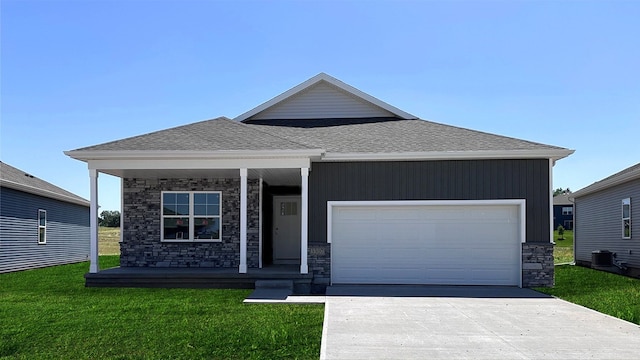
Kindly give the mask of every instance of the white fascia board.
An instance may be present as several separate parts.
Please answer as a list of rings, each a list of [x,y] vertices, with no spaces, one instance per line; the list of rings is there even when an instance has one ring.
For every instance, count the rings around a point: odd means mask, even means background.
[[[621,184],[633,180],[640,179],[640,169],[638,169],[607,180],[602,180],[570,194],[569,198],[575,198],[583,196]]]
[[[321,81],[324,81],[339,88],[344,91],[371,103],[396,115],[404,119],[417,119],[418,117],[403,111],[355,88],[325,73],[321,73],[294,87],[283,93],[260,105],[234,118],[235,121],[243,121],[279,103],[312,86]]]
[[[46,190],[6,180],[0,180],[0,186],[36,195],[53,199],[61,201],[89,207],[90,203],[88,200],[74,198],[61,194],[56,193]]]
[[[451,160],[474,159],[516,159],[541,158],[557,160],[569,156],[575,150],[557,149],[551,150],[527,150],[495,151],[491,150],[483,151],[454,151],[432,152],[409,152],[387,153],[334,153],[328,152],[322,157],[321,161],[399,161],[422,160]]]
[[[147,160],[167,160],[190,159],[242,159],[253,158],[257,159],[270,158],[311,157],[319,157],[324,153],[324,149],[303,149],[299,150],[230,150],[208,151],[172,151],[168,150],[154,151],[85,151],[79,150],[65,151],[64,154],[75,159],[83,161],[98,160],[126,160],[130,159]]]
[[[248,169],[261,169],[265,168],[274,169],[282,169],[309,168],[312,160],[308,157],[290,157],[288,158],[210,158],[158,159],[109,159],[87,160],[89,169],[94,169],[102,171],[115,170],[198,170],[207,169],[214,170],[247,168]]]

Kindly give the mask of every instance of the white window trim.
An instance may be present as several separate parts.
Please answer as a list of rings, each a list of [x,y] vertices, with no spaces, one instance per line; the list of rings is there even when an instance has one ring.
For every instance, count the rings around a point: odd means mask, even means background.
[[[571,207],[563,206],[562,209],[562,215],[566,215],[565,216],[569,215],[573,215],[573,208]]]
[[[624,198],[626,199],[622,199],[621,208],[621,223],[622,239],[630,239],[632,238],[631,217],[631,198]],[[625,220],[629,220],[629,236],[625,236],[624,228],[624,224]],[[625,204],[629,206],[629,212],[628,217],[624,217],[624,208]]]
[[[43,209],[39,209],[38,212],[38,218],[37,237],[37,241],[39,245],[43,245],[46,244],[47,236],[47,211]],[[44,228],[44,241],[40,241],[40,230]],[[41,221],[41,214],[44,213],[45,226],[40,225]]]
[[[216,242],[222,242],[223,233],[222,232],[223,227],[222,220],[222,191],[181,191],[161,191],[161,200],[160,198],[161,214],[160,228],[161,232],[161,242],[181,243]],[[163,201],[165,193],[183,193],[189,194],[189,216],[175,216],[178,217],[189,217],[189,239],[164,239],[164,205]],[[195,217],[194,212],[194,194],[198,194],[201,193],[209,194],[214,193],[219,195],[219,215],[214,217],[218,217],[220,226],[219,231],[219,239],[192,239],[191,237],[194,232],[195,223],[194,220]],[[166,216],[170,217],[172,216],[168,215]]]

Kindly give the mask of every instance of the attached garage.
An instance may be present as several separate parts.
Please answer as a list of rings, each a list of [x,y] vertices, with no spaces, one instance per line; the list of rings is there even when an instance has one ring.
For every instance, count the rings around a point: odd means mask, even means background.
[[[521,285],[521,244],[524,240],[524,200],[471,200],[467,201],[329,201],[328,206],[328,240],[331,244],[331,279],[333,284],[435,284],[458,285]]]

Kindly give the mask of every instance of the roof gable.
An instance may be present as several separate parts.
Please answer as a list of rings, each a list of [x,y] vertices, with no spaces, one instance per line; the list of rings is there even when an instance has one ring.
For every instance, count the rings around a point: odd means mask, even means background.
[[[251,110],[233,119],[239,121],[274,119],[315,119],[338,118],[357,118],[394,117],[400,119],[415,119],[418,118],[363,92],[324,73],[320,73],[312,78],[279,95]]]
[[[10,188],[16,190],[41,196],[85,206],[89,206],[89,202],[85,199],[70,192],[9,165],[0,161],[0,186]]]

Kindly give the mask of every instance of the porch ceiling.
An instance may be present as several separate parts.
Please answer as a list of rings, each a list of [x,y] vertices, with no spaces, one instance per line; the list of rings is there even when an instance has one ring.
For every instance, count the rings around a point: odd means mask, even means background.
[[[207,178],[240,178],[240,174],[239,169],[114,169],[100,170],[100,172],[123,178],[165,179],[166,178],[190,178],[194,179]],[[262,177],[264,181],[271,185],[294,186],[300,186],[301,182],[301,176],[300,169],[248,169],[248,179],[258,179]]]

